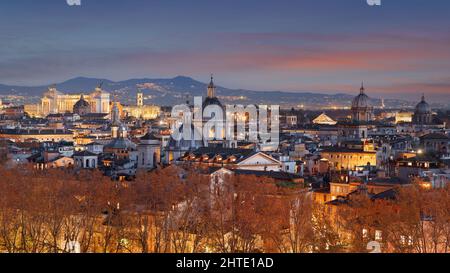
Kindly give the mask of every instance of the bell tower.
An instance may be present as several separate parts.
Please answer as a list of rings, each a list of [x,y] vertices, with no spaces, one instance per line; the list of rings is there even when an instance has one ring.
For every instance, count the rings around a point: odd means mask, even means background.
[[[136,103],[138,107],[143,107],[144,105],[144,96],[142,91],[138,91],[137,95],[137,99]]]
[[[215,86],[213,80],[214,80],[213,75],[212,73],[211,76],[211,80],[208,86],[207,97],[210,98],[214,98],[216,96],[215,91]]]
[[[120,116],[119,109],[117,103],[117,101],[116,100],[113,104],[111,115],[111,137],[114,138],[118,138],[119,136],[119,129],[121,126]]]

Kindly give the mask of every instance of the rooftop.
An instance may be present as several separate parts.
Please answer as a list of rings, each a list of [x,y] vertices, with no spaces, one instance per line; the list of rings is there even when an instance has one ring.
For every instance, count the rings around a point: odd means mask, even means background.
[[[420,139],[431,140],[450,140],[450,139],[447,135],[438,133],[432,133],[425,135],[419,138],[422,138]]]
[[[323,149],[322,152],[335,153],[361,153],[372,154],[376,154],[376,151],[365,151],[361,149],[353,149],[342,147],[329,147]]]
[[[78,152],[74,154],[74,157],[78,157],[93,156],[98,156],[98,155],[89,151],[85,150],[85,151]]]
[[[0,134],[15,135],[72,135],[72,133],[62,129],[2,129],[1,131],[0,129]]]

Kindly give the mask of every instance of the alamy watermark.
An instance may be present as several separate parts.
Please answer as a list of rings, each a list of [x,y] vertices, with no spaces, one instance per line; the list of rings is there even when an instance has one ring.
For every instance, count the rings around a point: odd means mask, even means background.
[[[206,142],[215,140],[238,141],[247,141],[260,144],[275,145],[279,145],[279,105],[273,105],[269,106],[265,105],[249,105],[245,106],[241,105],[231,105],[221,106],[217,104],[204,105],[202,97],[194,97],[194,107],[185,104],[181,105],[177,105],[172,108],[172,118],[176,118],[176,122],[172,123],[172,138],[177,141],[183,140],[190,141],[202,141]]]
[[[367,244],[367,250],[370,250],[369,254],[370,253],[372,253],[377,254],[382,253],[382,249],[381,244],[377,241],[372,241]]]
[[[81,6],[81,0],[66,0],[66,3],[70,6]],[[366,0],[367,4],[371,6],[381,6],[381,0]]]
[[[381,0],[367,0],[367,4],[371,6],[381,6]]]
[[[81,6],[81,0],[66,0],[66,3],[70,6]]]

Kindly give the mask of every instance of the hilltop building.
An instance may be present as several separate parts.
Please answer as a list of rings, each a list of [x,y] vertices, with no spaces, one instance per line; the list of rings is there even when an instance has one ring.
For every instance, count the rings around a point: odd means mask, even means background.
[[[159,106],[153,105],[145,105],[144,102],[144,95],[141,91],[137,93],[136,101],[136,105],[132,106],[124,106],[123,109],[127,114],[129,116],[141,119],[148,120],[155,119],[159,117],[161,112],[161,108]]]

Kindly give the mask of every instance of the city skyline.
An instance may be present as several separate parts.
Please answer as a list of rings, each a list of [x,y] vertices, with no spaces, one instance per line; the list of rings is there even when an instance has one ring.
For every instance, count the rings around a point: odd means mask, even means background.
[[[450,6],[447,1],[434,1],[433,5],[419,1],[383,2],[381,7],[372,7],[360,0],[340,2],[324,0],[320,1],[244,1],[229,1],[225,3],[202,1],[167,3],[160,1],[96,1],[83,0],[80,7],[68,6],[65,1],[5,1],[0,4],[0,32],[3,38],[0,42],[0,83],[12,85],[44,85],[80,76],[106,78],[117,81],[133,78],[167,78],[182,75],[205,81],[210,72],[215,72],[221,85],[229,88],[268,91],[276,90],[296,92],[307,91],[321,93],[354,93],[361,81],[365,82],[370,93],[377,97],[402,98],[406,95],[418,97],[425,92],[430,101],[437,101],[448,96],[450,81],[448,77],[450,55],[447,47],[450,37],[447,27],[449,20],[445,12]]]
[[[166,268],[187,271],[258,271],[277,272],[300,265],[297,256],[320,254],[434,254],[450,253],[450,34],[449,0],[227,0],[39,0],[0,1],[0,178],[0,254],[64,254],[138,254],[153,257]],[[342,262],[332,264],[334,270],[342,268]]]

